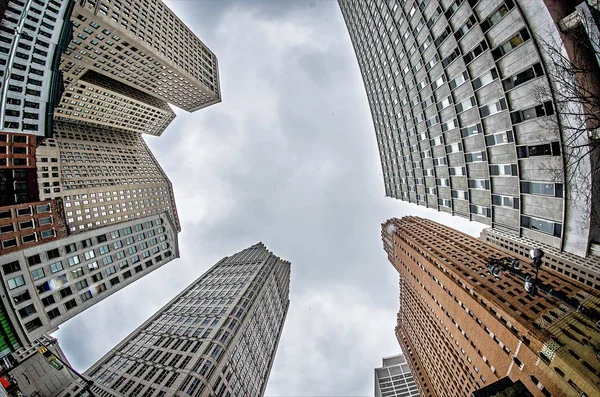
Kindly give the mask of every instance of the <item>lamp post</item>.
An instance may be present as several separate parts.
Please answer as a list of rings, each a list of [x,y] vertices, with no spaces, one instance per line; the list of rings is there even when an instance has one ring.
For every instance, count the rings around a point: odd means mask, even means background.
[[[493,277],[500,278],[503,272],[506,271],[524,281],[524,289],[532,296],[536,296],[539,291],[556,299],[570,308],[580,313],[587,318],[600,327],[600,313],[592,308],[585,307],[578,299],[570,297],[561,291],[557,291],[551,286],[545,284],[538,281],[538,276],[539,270],[542,265],[542,260],[544,253],[540,248],[535,248],[530,251],[531,263],[535,271],[533,278],[529,275],[521,271],[522,267],[520,261],[514,258],[508,257],[498,259],[494,257],[490,259],[487,266],[488,270]]]

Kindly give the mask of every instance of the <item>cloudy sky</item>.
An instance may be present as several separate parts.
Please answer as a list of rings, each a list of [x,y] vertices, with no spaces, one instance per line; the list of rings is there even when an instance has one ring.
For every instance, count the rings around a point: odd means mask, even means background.
[[[218,55],[223,102],[192,114],[177,110],[177,118],[160,138],[148,137],[147,141],[173,183],[182,229],[179,239],[182,256],[67,322],[56,334],[75,368],[83,371],[218,260],[262,240],[272,252],[292,262],[291,305],[267,390],[267,396],[366,396],[373,394],[373,367],[380,366],[382,357],[400,352],[393,333],[397,308],[397,274],[383,252],[379,225],[388,218],[415,215],[431,218],[478,236],[480,225],[385,197],[377,146],[366,96],[355,55],[337,2],[292,0],[254,1],[194,1],[170,0],[167,5]]]

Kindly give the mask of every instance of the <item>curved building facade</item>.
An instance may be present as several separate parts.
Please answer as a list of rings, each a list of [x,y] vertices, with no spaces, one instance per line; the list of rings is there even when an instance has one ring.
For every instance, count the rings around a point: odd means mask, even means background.
[[[361,70],[376,131],[387,196],[470,219],[517,236],[529,238],[580,256],[587,256],[590,241],[594,240],[591,200],[570,195],[568,183],[589,178],[591,165],[587,157],[579,163],[580,169],[568,170],[563,153],[564,130],[560,126],[570,123],[557,109],[553,94],[561,86],[548,78],[549,56],[544,46],[550,43],[568,56],[565,44],[568,38],[559,28],[560,18],[577,10],[574,3],[560,9],[560,2],[529,1],[455,0],[429,1],[339,0]]]

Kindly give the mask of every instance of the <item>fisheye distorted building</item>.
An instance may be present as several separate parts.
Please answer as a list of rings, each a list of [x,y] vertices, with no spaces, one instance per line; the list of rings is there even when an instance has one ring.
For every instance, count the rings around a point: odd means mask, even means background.
[[[176,115],[168,103],[192,112],[221,101],[216,56],[159,0],[112,1],[36,0],[0,0],[0,267],[1,271],[0,340],[0,359],[10,354],[20,359],[19,351],[31,350],[32,344],[67,320],[127,285],[179,256],[178,233],[181,229],[177,212],[172,184],[143,139],[143,134],[160,136]]]
[[[194,111],[221,102],[217,58],[185,24],[160,0],[113,1],[109,2],[86,0],[77,1],[72,13],[72,22],[74,26],[74,37],[63,55],[61,65],[67,86],[76,82],[90,71],[104,75],[115,81],[113,87],[118,88],[118,82],[149,94],[188,111]],[[80,117],[82,111],[76,111]]]
[[[525,290],[522,279],[508,272],[496,279],[486,268],[491,258],[499,259],[508,256],[505,251],[446,226],[422,218],[406,217],[386,221],[382,226],[382,240],[388,258],[400,275],[400,307],[397,319],[396,335],[423,396],[451,396],[466,395],[508,376],[514,382],[520,382],[535,396],[600,395],[600,367],[598,359],[600,348],[600,331],[597,326],[600,298],[597,292],[545,266],[540,271],[538,279],[554,291],[575,299],[581,307],[572,307],[539,291],[534,297]],[[522,261],[526,275],[533,275],[530,260],[515,252],[511,257]],[[584,307],[587,314],[579,312]]]
[[[263,395],[282,331],[289,304],[290,263],[276,256],[259,243],[220,261],[151,317],[87,370],[84,375],[93,381],[92,392],[97,396],[109,397],[140,396],[239,396],[254,397]],[[73,384],[60,397],[75,396],[84,387],[80,384]]]
[[[379,146],[386,196],[392,197],[489,225],[502,232],[540,242],[581,257],[587,256],[598,236],[594,218],[595,190],[584,198],[571,193],[578,188],[577,180],[585,186],[594,186],[592,167],[588,157],[577,164],[577,170],[565,166],[564,140],[569,132],[552,126],[578,123],[572,114],[558,113],[554,93],[561,86],[547,75],[552,60],[546,46],[548,42],[566,56],[571,56],[572,40],[569,29],[580,29],[579,13],[593,14],[598,11],[584,1],[505,0],[444,0],[339,0],[362,74]],[[587,133],[576,144],[589,145]],[[583,105],[573,102],[574,110]]]

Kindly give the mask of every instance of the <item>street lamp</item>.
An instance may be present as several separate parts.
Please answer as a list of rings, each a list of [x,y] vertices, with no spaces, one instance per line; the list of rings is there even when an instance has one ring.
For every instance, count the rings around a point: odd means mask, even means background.
[[[537,295],[538,290],[558,300],[562,303],[580,313],[589,319],[598,326],[600,326],[600,313],[592,308],[585,307],[578,299],[570,297],[561,291],[557,291],[551,286],[545,284],[538,281],[538,273],[542,263],[544,253],[540,248],[535,248],[530,251],[530,256],[535,273],[533,277],[521,271],[521,264],[518,259],[507,257],[498,259],[496,258],[490,258],[487,268],[491,275],[495,278],[500,278],[503,272],[506,271],[524,281],[524,288],[531,297]]]

